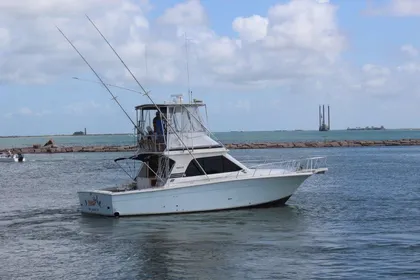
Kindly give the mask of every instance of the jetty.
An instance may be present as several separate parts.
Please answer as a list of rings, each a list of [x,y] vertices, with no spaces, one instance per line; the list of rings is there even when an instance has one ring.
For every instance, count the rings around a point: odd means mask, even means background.
[[[292,148],[322,148],[345,147],[359,147],[402,146],[420,146],[420,139],[402,139],[398,140],[376,140],[372,141],[364,140],[348,140],[338,141],[334,140],[326,141],[287,142],[271,142],[249,143],[239,143],[225,144],[226,147],[233,150],[238,149],[269,149]],[[58,146],[54,143],[42,146],[38,145],[34,145],[31,147],[9,148],[0,149],[0,152],[6,152],[10,150],[12,153],[35,154],[67,153],[92,152],[131,152],[136,151],[137,146],[133,145],[121,146],[117,145],[101,146]]]

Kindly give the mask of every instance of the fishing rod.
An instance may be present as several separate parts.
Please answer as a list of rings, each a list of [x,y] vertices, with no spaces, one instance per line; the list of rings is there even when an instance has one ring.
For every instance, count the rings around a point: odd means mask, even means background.
[[[190,83],[189,66],[188,48],[188,41],[186,32],[184,33],[185,43],[186,61],[187,80],[188,92],[188,93],[190,104],[192,101],[192,92],[190,87]]]
[[[84,57],[74,45],[67,37],[63,32],[57,25],[56,27],[57,29],[74,49],[89,67],[96,76],[100,81],[103,86],[105,87],[112,97],[112,98],[119,106],[124,113],[134,126],[135,128],[139,128],[137,126],[127,113],[122,106],[118,101],[116,96],[114,96],[114,95],[108,87],[103,81],[97,73],[87,61]]]
[[[145,95],[140,92],[139,91],[124,87],[112,84],[107,83],[105,84],[109,87],[113,87],[128,91],[129,91],[141,94],[141,95]],[[71,77],[76,80],[88,82],[93,83],[100,84],[100,82],[86,79],[82,79],[77,77]],[[148,91],[149,94],[152,91]]]
[[[172,126],[166,117],[161,111],[160,109],[149,95],[148,93],[140,83],[129,68],[128,67],[123,60],[109,42],[98,28],[90,18],[87,14],[86,16],[87,18],[93,26],[101,36],[121,62],[144,93],[144,94],[152,103],[160,114],[163,117],[167,124],[172,130],[177,137],[180,142],[184,145],[188,152],[194,160],[198,165],[207,178],[208,179],[210,179],[205,171],[201,165],[194,156],[181,138],[176,132],[176,131]]]

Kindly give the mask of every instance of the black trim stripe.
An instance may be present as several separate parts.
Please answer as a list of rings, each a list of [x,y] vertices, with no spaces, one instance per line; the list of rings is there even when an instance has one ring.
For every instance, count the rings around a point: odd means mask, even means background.
[[[205,149],[222,148],[224,147],[221,145],[214,145],[212,146],[208,146],[192,147],[188,147],[188,149],[191,149],[189,150],[195,149],[193,150]],[[172,149],[167,150],[169,151],[182,151],[187,150],[187,148],[176,148]]]
[[[170,175],[171,180],[173,178],[180,178],[184,176],[184,173],[174,173]]]

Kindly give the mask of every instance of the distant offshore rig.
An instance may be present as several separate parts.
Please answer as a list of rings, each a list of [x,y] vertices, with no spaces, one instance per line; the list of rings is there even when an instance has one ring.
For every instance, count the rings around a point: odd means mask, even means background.
[[[321,110],[321,105],[319,105],[319,131],[329,131],[330,129],[330,107],[329,104],[327,108],[328,112],[328,126],[325,122],[325,105],[322,105],[322,113]]]

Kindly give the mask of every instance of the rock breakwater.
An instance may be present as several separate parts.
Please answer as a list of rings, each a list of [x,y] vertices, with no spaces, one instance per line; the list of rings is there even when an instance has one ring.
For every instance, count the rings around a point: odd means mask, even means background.
[[[373,141],[365,140],[352,140],[334,141],[336,140],[328,141],[324,141],[290,142],[261,143],[247,143],[231,144],[225,145],[230,149],[257,149],[280,148],[309,148],[344,147],[361,147],[384,146],[413,146],[420,145],[420,139],[402,139],[398,140],[371,140]]]
[[[314,141],[300,142],[289,142],[255,143],[248,143],[226,144],[227,149],[259,149],[282,148],[312,148],[347,147],[361,147],[384,146],[420,146],[420,139],[402,139],[398,140],[377,140],[373,141],[359,140],[333,141],[326,141],[318,142]],[[69,147],[47,146],[33,145],[33,147],[28,147],[4,149],[0,149],[0,152],[5,152],[9,150],[13,153],[34,154],[65,153],[92,152],[127,152],[136,150],[136,146],[77,146]]]

